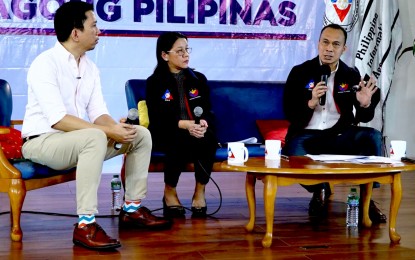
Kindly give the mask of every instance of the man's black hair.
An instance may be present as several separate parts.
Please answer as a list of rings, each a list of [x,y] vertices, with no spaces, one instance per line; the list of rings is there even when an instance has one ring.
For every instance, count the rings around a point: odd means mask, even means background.
[[[81,30],[85,29],[83,25],[86,19],[87,19],[86,14],[87,11],[93,11],[93,5],[85,2],[79,1],[74,2],[72,1],[64,4],[58,8],[54,17],[54,27],[57,38],[59,42],[65,42],[70,36],[73,29],[76,28]]]

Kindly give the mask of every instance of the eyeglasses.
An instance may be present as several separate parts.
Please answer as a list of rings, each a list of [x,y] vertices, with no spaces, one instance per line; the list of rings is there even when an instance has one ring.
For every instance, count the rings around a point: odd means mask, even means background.
[[[167,51],[167,53],[171,53],[171,52],[175,53],[180,56],[184,56],[185,52],[189,54],[192,52],[192,48],[188,47],[188,48],[176,50],[174,51]]]
[[[332,43],[330,43],[330,42],[326,40],[323,40],[319,42],[325,47],[327,47],[331,44],[332,45],[334,49],[338,49],[342,47],[342,44],[341,43],[336,41]]]

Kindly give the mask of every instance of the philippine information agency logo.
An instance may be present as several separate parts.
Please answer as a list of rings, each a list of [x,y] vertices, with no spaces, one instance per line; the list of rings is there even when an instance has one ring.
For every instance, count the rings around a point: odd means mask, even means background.
[[[345,18],[348,14],[352,5],[352,0],[335,0],[337,1],[332,1],[333,5],[334,8],[341,22],[343,22]]]
[[[324,21],[324,24],[327,25],[333,23],[339,24],[348,32],[352,31],[355,25],[358,20],[359,0],[325,0],[326,6]]]

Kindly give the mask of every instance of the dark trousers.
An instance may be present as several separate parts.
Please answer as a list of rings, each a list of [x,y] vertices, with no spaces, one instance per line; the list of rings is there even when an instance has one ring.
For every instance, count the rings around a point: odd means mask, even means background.
[[[165,165],[164,172],[164,183],[172,187],[176,187],[180,176],[186,165],[189,162],[194,163],[195,171],[195,176],[196,182],[203,184],[207,184],[209,181],[215,157],[217,146],[216,137],[210,132],[208,130],[203,138],[196,138],[189,135],[188,131],[183,130],[179,130],[174,138],[170,139],[168,145],[164,145],[164,151],[166,154],[164,164]]]
[[[365,155],[382,156],[382,134],[377,130],[372,128],[366,127],[350,126],[342,131],[334,133],[329,130],[309,130],[305,129],[300,133],[289,139],[283,149],[283,154],[288,156],[293,155],[298,155],[297,156],[309,154],[330,154],[353,155]],[[310,192],[316,192],[327,187],[327,183],[312,185],[301,185]]]

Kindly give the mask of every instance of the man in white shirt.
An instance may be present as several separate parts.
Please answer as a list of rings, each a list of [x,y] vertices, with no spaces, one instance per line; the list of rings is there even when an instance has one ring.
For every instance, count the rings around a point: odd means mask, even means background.
[[[121,242],[110,237],[95,221],[97,210],[97,191],[100,183],[102,167],[104,160],[127,153],[126,162],[125,201],[119,217],[120,227],[157,229],[171,227],[171,221],[151,214],[151,212],[140,203],[147,193],[147,178],[152,146],[151,135],[146,128],[125,123],[125,118],[119,124],[110,117],[102,93],[99,72],[96,66],[85,54],[88,50],[93,50],[98,43],[100,31],[93,10],[93,5],[83,2],[69,2],[62,5],[56,12],[54,24],[58,41],[55,46],[39,55],[30,66],[27,77],[28,87],[28,101],[22,131],[23,144],[22,151],[24,157],[57,170],[77,168],[76,187],[77,212],[79,220],[74,229],[73,243],[92,249],[106,249],[119,247]]]

